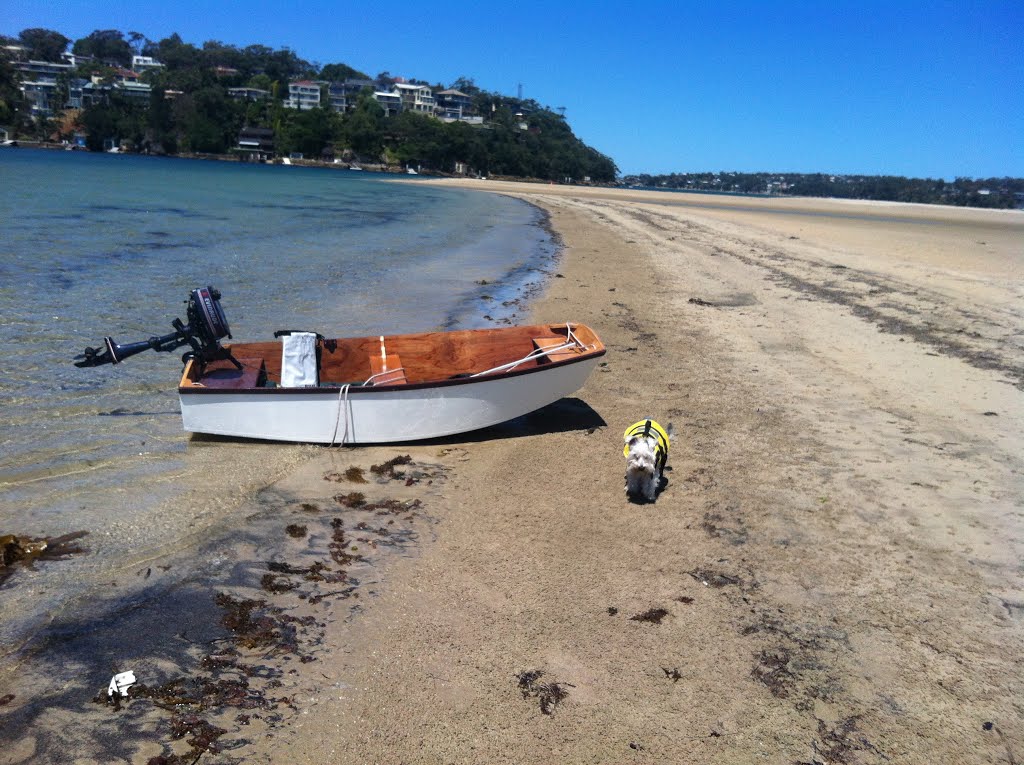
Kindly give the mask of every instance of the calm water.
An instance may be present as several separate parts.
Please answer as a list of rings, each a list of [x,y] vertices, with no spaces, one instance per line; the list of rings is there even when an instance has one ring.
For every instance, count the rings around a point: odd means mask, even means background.
[[[308,446],[199,440],[182,433],[175,385],[181,366],[179,354],[146,352],[115,367],[77,369],[70,361],[87,345],[97,346],[108,333],[123,344],[170,332],[172,318],[183,317],[189,290],[209,284],[219,287],[235,341],[265,339],[278,328],[311,329],[335,336],[480,326],[517,317],[499,313],[502,301],[527,293],[556,251],[534,207],[497,196],[392,183],[369,173],[0,148],[0,341],[3,349],[0,406],[0,533],[49,536],[85,529],[89,554],[38,568],[3,590],[0,642],[10,645],[47,612],[90,590],[99,581],[160,550],[189,547],[190,537],[216,528],[237,503],[310,454]]]

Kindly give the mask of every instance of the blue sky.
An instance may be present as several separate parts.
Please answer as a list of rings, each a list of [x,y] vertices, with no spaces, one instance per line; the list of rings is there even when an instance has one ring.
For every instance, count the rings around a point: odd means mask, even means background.
[[[528,97],[553,108],[562,107],[577,137],[614,159],[622,172],[773,171],[885,174],[932,177],[1024,175],[1024,2],[995,0],[947,2],[849,1],[789,2],[611,2],[518,0],[498,3],[489,0],[369,3],[247,0],[243,3],[138,0],[112,4],[20,0],[2,3],[0,33],[15,35],[26,27],[51,27],[74,39],[100,28],[138,31],[155,40],[175,32],[196,45],[211,39],[241,46],[257,43],[293,49],[300,57],[323,64],[341,62],[372,75],[381,72],[447,84],[465,75],[487,90]]]

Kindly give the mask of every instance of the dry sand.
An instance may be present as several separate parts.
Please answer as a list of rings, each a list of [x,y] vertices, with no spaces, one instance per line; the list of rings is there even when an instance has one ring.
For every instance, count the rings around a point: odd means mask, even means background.
[[[757,200],[467,181],[460,185],[522,197],[546,209],[567,247],[558,277],[530,317],[543,321],[580,320],[598,328],[610,351],[578,398],[550,411],[551,427],[517,438],[466,442],[442,457],[454,467],[443,500],[431,505],[434,539],[387,571],[359,617],[328,628],[324,661],[311,664],[299,715],[286,731],[256,746],[268,761],[370,763],[753,763],[1016,763],[1024,759],[1024,594],[1021,589],[1024,214],[816,200]],[[655,504],[633,504],[623,495],[621,432],[645,415],[677,427],[666,488]],[[568,693],[549,715],[518,684],[531,670]],[[317,469],[348,465],[349,453],[333,451]]]

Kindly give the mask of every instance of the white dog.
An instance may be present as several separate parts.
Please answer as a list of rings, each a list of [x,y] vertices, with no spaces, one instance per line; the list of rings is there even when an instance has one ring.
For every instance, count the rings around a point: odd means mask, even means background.
[[[667,462],[670,443],[674,434],[672,423],[666,431],[655,420],[647,418],[632,425],[624,432],[624,455],[627,459],[627,469],[625,477],[625,492],[631,497],[642,497],[648,501],[653,501],[660,486],[663,472]]]

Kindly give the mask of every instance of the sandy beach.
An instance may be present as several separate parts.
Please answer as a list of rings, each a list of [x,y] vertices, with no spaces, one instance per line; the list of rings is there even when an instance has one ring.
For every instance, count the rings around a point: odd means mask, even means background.
[[[445,456],[453,470],[430,542],[388,571],[372,606],[326,636],[330,649],[300,716],[261,753],[270,761],[380,763],[722,762],[849,763],[1019,762],[1024,755],[1022,539],[1024,214],[816,200],[760,200],[468,181],[440,182],[519,196],[547,210],[567,249],[551,288],[532,310],[535,320],[580,320],[597,327],[609,348],[608,361],[571,403],[550,414],[552,428],[516,438],[467,442]],[[677,428],[666,488],[655,504],[631,504],[623,494],[622,430],[647,415]],[[554,682],[567,695],[546,715],[531,687]]]
[[[546,210],[565,247],[548,289],[522,321],[581,321],[597,329],[610,352],[580,393],[532,416],[520,428],[409,448],[325,449],[271,490],[305,508],[352,489],[339,476],[406,452],[433,477],[413,544],[373,573],[371,592],[322,620],[313,662],[290,664],[284,682],[292,712],[263,735],[254,725],[239,748],[201,761],[325,763],[1019,763],[1024,757],[1024,595],[1021,569],[1024,479],[1024,213],[820,200],[756,199],[477,181],[435,181],[443,185],[514,195]],[[622,431],[647,415],[676,428],[665,488],[654,504],[631,503],[623,493]],[[151,743],[131,750],[130,761],[143,763],[163,750]],[[24,743],[6,761],[32,761],[34,743]]]

